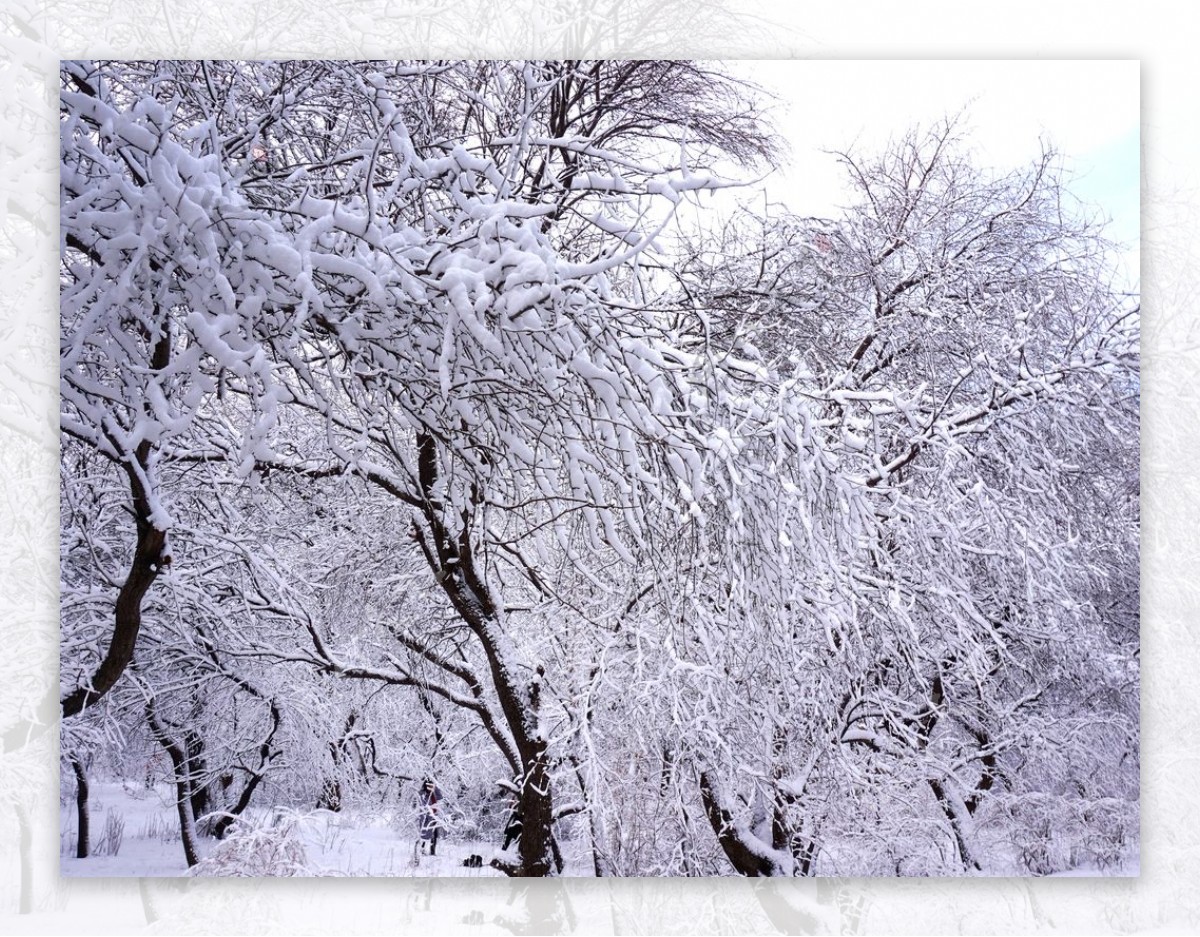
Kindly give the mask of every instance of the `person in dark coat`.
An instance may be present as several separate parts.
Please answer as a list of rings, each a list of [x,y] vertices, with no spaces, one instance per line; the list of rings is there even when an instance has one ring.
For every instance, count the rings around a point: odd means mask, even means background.
[[[418,819],[420,840],[422,851],[428,846],[428,852],[431,856],[436,854],[436,847],[441,824],[439,815],[441,808],[442,795],[440,790],[431,778],[426,777],[418,791],[419,814]]]

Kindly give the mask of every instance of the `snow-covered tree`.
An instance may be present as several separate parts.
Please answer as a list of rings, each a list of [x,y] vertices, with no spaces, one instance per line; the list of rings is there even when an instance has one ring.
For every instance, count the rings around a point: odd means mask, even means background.
[[[348,66],[209,67],[161,63],[137,67],[68,65],[64,72],[64,428],[131,476],[138,536],[133,597],[118,597],[114,640],[97,674],[63,703],[68,716],[109,690],[132,657],[143,596],[165,565],[165,533],[177,523],[160,491],[160,462],[182,467],[220,462],[238,479],[280,472],[298,484],[333,475],[361,478],[397,506],[397,523],[415,546],[459,623],[443,645],[406,627],[392,627],[396,641],[440,675],[438,681],[356,660],[309,627],[317,666],[340,675],[422,688],[476,713],[509,763],[520,797],[525,829],[511,871],[544,875],[552,863],[553,809],[548,730],[540,714],[546,665],[537,649],[549,618],[573,614],[574,598],[555,593],[559,571],[604,590],[603,567],[632,560],[646,504],[675,501],[702,486],[699,448],[672,408],[690,393],[662,330],[649,311],[611,289],[605,276],[645,251],[685,193],[722,184],[688,160],[682,137],[665,163],[619,144],[626,136],[643,146],[676,72],[679,95],[720,79],[689,64],[656,63],[651,83],[634,62],[613,73],[605,63],[567,67],[528,62],[499,68],[400,66],[383,71]],[[456,79],[513,85],[516,102],[463,97],[462,128],[446,138],[436,84]],[[589,257],[565,257],[550,234],[557,221],[593,199]],[[731,131],[697,119],[693,101],[679,100],[678,122],[721,144]],[[510,622],[508,592],[541,602],[529,625]],[[490,102],[495,112],[473,133],[474,111]],[[638,200],[667,206],[644,223]]]
[[[822,685],[809,735],[783,774],[761,755],[756,768],[733,762],[727,774],[756,783],[798,830],[813,823],[811,804],[851,797],[869,771],[868,789],[885,790],[884,780],[923,784],[963,867],[976,870],[988,862],[974,833],[989,797],[1022,791],[1035,752],[1063,745],[1084,765],[1099,734],[1119,752],[1111,778],[1076,798],[1136,800],[1137,460],[1137,307],[1107,275],[1111,249],[1071,203],[1049,152],[1024,172],[990,177],[965,159],[953,121],[925,133],[912,132],[876,160],[843,157],[860,198],[843,220],[777,218],[740,227],[744,248],[736,258],[729,238],[695,254],[687,271],[692,303],[711,295],[716,322],[706,330],[731,348],[747,349],[786,377],[782,385],[810,399],[824,455],[866,495],[872,518],[798,583],[799,598],[780,604],[805,650],[818,653],[824,671],[805,680],[801,698]],[[786,718],[773,741],[760,734],[760,751],[773,753],[795,736],[796,720]],[[1110,688],[1104,707],[1078,706],[1085,684]],[[892,856],[880,870],[930,872],[948,866],[912,866]],[[842,580],[828,593],[813,588],[841,568]],[[836,818],[843,839],[861,817]],[[850,530],[855,513],[843,506],[840,528]],[[814,842],[804,834],[792,844],[805,851]],[[773,842],[762,832],[738,842]],[[761,848],[742,863],[757,864]]]
[[[1040,872],[1065,861],[1036,847],[1055,803],[1079,819],[1058,838],[1129,826],[1136,795],[1136,307],[1105,277],[1105,242],[1073,209],[1048,154],[1023,173],[990,177],[962,156],[951,125],[903,139],[876,160],[844,157],[862,198],[842,219],[745,218],[690,254],[681,251],[699,195],[729,185],[715,167],[770,158],[772,145],[749,88],[697,62],[68,62],[62,86],[63,702],[65,746],[81,767],[106,737],[148,740],[169,755],[188,863],[198,862],[196,819],[220,837],[259,798],[327,809],[404,797],[410,781],[427,775],[475,800],[479,818],[499,791],[514,797],[522,833],[491,864],[512,875],[549,875],[583,852],[596,874],[932,872],[989,868],[1016,849]],[[1120,762],[1100,779],[1082,774],[1097,750]]]

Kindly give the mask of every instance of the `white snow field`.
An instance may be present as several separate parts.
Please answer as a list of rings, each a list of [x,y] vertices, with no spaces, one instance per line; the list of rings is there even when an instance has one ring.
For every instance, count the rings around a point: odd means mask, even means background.
[[[201,861],[190,875],[260,875],[410,877],[504,877],[486,864],[498,845],[475,841],[448,829],[442,833],[434,857],[414,850],[416,839],[410,819],[394,808],[377,812],[316,810],[305,813],[276,809],[251,810],[240,832],[231,833],[223,842],[210,837],[199,837]],[[189,874],[180,840],[173,794],[166,784],[148,790],[131,782],[106,782],[93,784],[90,807],[93,850],[101,850],[107,816],[120,816],[125,823],[117,855],[94,854],[83,860],[75,857],[76,816],[73,801],[62,806],[60,819],[61,873],[68,877],[181,877]],[[483,867],[465,867],[464,860],[473,853],[483,857]]]

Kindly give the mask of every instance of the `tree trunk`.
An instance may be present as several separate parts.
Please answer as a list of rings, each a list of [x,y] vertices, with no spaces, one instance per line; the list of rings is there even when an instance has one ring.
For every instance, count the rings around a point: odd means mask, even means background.
[[[519,657],[505,630],[501,611],[476,560],[471,539],[471,509],[464,509],[453,530],[447,526],[438,492],[439,468],[437,443],[431,435],[423,433],[417,435],[418,477],[424,499],[423,509],[429,537],[419,528],[414,528],[415,537],[430,567],[453,607],[475,636],[485,654],[497,699],[521,762],[521,774],[518,779],[520,807],[523,817],[518,866],[496,861],[495,865],[507,874],[520,877],[549,875],[560,863],[554,860],[553,809],[546,740],[542,735],[539,720],[541,681],[544,671],[538,666],[530,683],[522,684],[520,675],[531,670]],[[483,497],[476,492],[476,504]]]
[[[129,572],[117,595],[114,613],[114,628],[108,650],[88,684],[78,687],[61,700],[62,717],[70,718],[104,696],[116,683],[132,660],[140,630],[143,598],[170,558],[166,553],[166,532],[157,528],[153,521],[151,460],[151,442],[143,439],[133,454],[135,465],[127,461],[124,466],[129,479],[136,530],[135,552]],[[155,344],[150,362],[153,369],[162,370],[170,363],[171,333],[164,319],[163,333]]]
[[[176,789],[176,804],[180,827],[180,834],[186,862],[189,868],[195,865],[198,860],[194,814],[192,810],[191,783],[186,752],[182,746],[169,735],[155,713],[153,697],[147,703],[147,716],[153,735],[167,753],[172,763]]]
[[[552,800],[550,794],[550,781],[545,754],[545,742],[535,747],[535,753],[522,781],[519,800],[522,817],[522,828],[518,843],[519,866],[503,870],[517,877],[545,877],[561,867],[561,859],[555,857],[556,845],[553,841],[553,831]]]
[[[941,782],[935,779],[929,779],[928,783],[950,825],[960,859],[965,869],[981,870],[981,865],[975,857],[968,843],[966,834],[963,828],[964,822],[956,805]]]
[[[814,840],[803,832],[792,829],[786,820],[787,800],[776,788],[774,798],[772,816],[772,845],[776,850],[789,852],[794,862],[794,875],[804,877],[812,875],[813,862],[815,858],[816,848]]]
[[[349,738],[357,719],[357,712],[352,710],[347,717],[343,734],[340,738],[329,741],[327,745],[333,765],[333,774],[323,781],[320,794],[316,805],[317,809],[325,809],[335,812],[341,812],[343,800],[341,777],[344,755],[348,754],[347,747]]]
[[[519,843],[519,865],[515,867],[499,866],[508,874],[521,877],[549,875],[560,864],[554,860],[553,825],[553,805],[546,741],[541,735],[538,716],[542,670],[539,666],[528,687],[521,686],[516,675],[525,668],[515,659],[495,607],[481,579],[476,575],[469,552],[460,549],[456,572],[443,581],[456,608],[479,639],[487,656],[493,684],[506,722],[521,759],[523,774],[518,780],[523,827]]]
[[[264,780],[272,760],[277,753],[272,750],[271,743],[282,722],[282,715],[274,698],[265,698],[248,684],[243,682],[243,686],[268,702],[270,712],[272,728],[259,747],[260,762],[257,770],[241,769],[248,772],[248,778],[235,802],[230,806],[226,798],[225,810],[214,826],[213,835],[218,839],[223,839],[229,828],[247,808],[257,788]],[[231,776],[229,783],[222,786],[226,794],[232,782]]]
[[[255,791],[266,775],[259,772],[252,772],[235,803],[227,808],[224,813],[214,826],[213,835],[218,839],[223,839],[229,828],[247,808]]]
[[[212,803],[211,792],[206,781],[207,767],[204,755],[204,741],[197,732],[189,729],[184,733],[184,749],[186,757],[186,768],[192,812],[198,832],[211,828],[212,823],[203,819],[211,809]]]
[[[72,758],[71,763],[77,784],[76,799],[77,821],[77,834],[76,857],[81,859],[90,856],[90,828],[88,804],[89,788],[86,771],[81,761],[77,758]]]
[[[160,738],[160,742],[168,752],[172,760],[176,781],[176,803],[180,826],[180,834],[186,862],[189,868],[197,863],[196,837],[195,824],[190,795],[190,786],[186,771],[185,759],[179,746]]]
[[[745,841],[741,832],[735,826],[731,812],[721,804],[707,772],[701,772],[699,779],[701,798],[706,814],[722,849],[738,874],[750,877],[760,877],[778,875],[780,871],[777,865]]]

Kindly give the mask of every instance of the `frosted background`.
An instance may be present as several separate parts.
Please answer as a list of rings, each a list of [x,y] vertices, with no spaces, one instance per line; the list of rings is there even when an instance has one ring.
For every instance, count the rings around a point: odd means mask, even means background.
[[[1200,932],[1200,784],[1199,688],[1200,642],[1195,618],[1200,524],[1200,323],[1190,305],[1200,293],[1200,149],[1193,98],[1200,70],[1187,26],[1160,7],[1132,18],[1124,3],[1069,4],[1017,2],[968,17],[961,3],[865,3],[782,9],[767,4],[671,0],[514,0],[351,0],[338,4],[268,0],[74,0],[70,3],[5,0],[0,37],[0,271],[0,733],[7,732],[0,757],[0,933],[623,933],[1056,933]],[[57,641],[57,127],[57,62],[63,57],[512,57],[533,54],[551,56],[762,58],[932,57],[1139,58],[1143,60],[1143,349],[1143,837],[1141,879],[833,881],[626,880],[510,882],[497,880],[254,881],[60,880],[58,876]]]

